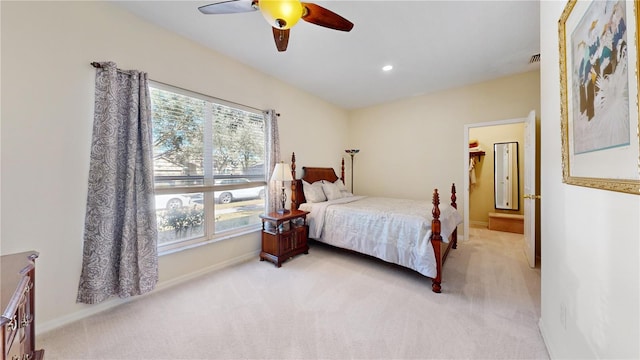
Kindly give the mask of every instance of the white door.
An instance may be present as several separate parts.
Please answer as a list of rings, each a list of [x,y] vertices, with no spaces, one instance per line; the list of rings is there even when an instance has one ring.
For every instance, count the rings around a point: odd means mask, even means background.
[[[536,193],[536,170],[536,126],[535,111],[531,111],[528,116],[525,122],[524,149],[524,221],[525,252],[529,265],[533,268],[536,264],[535,253],[536,255],[536,202],[539,197]]]

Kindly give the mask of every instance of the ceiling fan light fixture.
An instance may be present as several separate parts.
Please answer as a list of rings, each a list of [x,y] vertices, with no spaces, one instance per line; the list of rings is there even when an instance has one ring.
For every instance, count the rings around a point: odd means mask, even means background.
[[[258,3],[259,8],[263,16],[272,27],[283,30],[289,29],[295,25],[299,21],[303,14],[303,6],[299,0],[260,0]]]

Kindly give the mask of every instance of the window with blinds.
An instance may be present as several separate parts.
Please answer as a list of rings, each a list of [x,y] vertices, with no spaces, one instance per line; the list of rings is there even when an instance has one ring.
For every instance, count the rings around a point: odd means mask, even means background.
[[[265,212],[266,177],[265,173],[266,125],[262,111],[166,85],[151,82],[150,89],[152,108],[154,169],[156,198],[156,209],[160,252],[167,252],[259,229],[261,223],[258,215]]]

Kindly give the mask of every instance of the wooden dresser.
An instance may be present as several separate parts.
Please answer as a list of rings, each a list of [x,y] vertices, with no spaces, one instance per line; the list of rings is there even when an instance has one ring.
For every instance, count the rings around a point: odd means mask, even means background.
[[[0,256],[1,283],[0,296],[2,314],[0,318],[1,339],[0,346],[0,360],[23,360],[44,359],[44,350],[35,350],[35,260],[39,255],[35,250],[16,254]]]

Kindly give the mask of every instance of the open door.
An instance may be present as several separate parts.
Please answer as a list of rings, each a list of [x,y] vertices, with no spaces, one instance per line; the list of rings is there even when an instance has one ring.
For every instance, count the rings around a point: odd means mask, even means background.
[[[470,192],[469,175],[469,153],[468,149],[469,135],[471,129],[476,128],[488,127],[505,125],[517,123],[524,123],[524,129],[523,153],[524,175],[523,188],[524,194],[522,203],[524,215],[524,219],[525,255],[529,264],[533,268],[536,264],[536,200],[541,198],[535,194],[536,184],[536,116],[534,109],[529,114],[527,118],[521,118],[469,124],[464,126],[464,150],[465,154],[464,169],[464,209],[463,213],[464,223],[464,235],[468,240],[469,228],[469,196]]]
[[[524,250],[530,267],[535,267],[536,263],[536,201],[541,197],[535,193],[536,189],[536,124],[535,111],[531,111],[525,121],[524,150],[524,230],[525,246]]]

